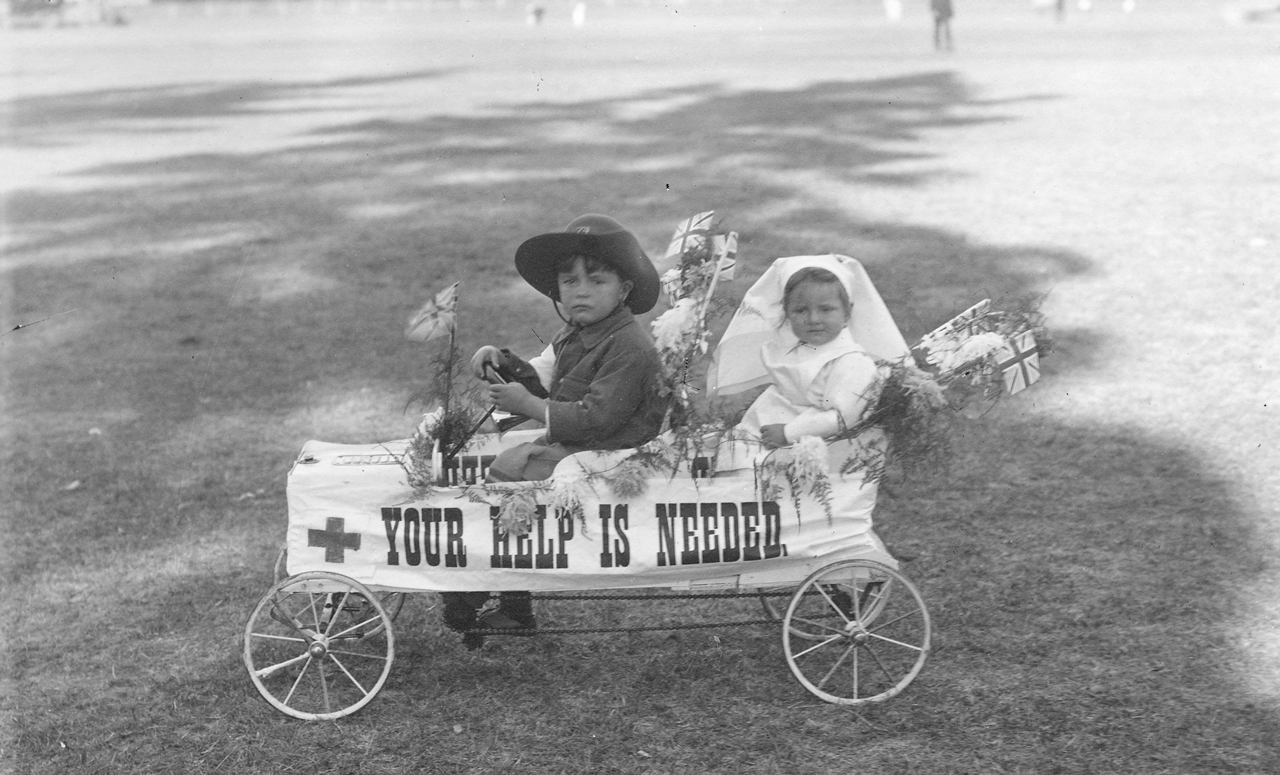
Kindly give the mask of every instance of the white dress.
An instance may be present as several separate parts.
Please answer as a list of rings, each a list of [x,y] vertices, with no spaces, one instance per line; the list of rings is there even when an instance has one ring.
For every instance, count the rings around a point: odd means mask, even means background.
[[[770,377],[770,386],[755,400],[729,436],[729,449],[722,449],[718,469],[723,470],[748,467],[762,454],[761,429],[767,425],[782,423],[788,443],[794,443],[804,436],[827,438],[838,435],[857,423],[877,399],[882,381],[882,367],[857,343],[846,328],[831,342],[816,346],[800,342],[788,331],[781,341],[770,342],[761,347],[760,357]]]

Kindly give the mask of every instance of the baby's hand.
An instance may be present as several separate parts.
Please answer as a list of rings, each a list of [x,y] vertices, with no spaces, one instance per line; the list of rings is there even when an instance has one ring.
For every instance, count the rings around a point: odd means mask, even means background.
[[[498,348],[491,346],[485,346],[478,349],[470,361],[470,367],[474,376],[479,379],[485,379],[485,364],[493,365],[495,371],[502,361],[502,355]]]
[[[761,431],[762,440],[766,447],[773,448],[785,447],[789,445],[785,432],[785,425],[781,424],[771,424],[762,426]]]

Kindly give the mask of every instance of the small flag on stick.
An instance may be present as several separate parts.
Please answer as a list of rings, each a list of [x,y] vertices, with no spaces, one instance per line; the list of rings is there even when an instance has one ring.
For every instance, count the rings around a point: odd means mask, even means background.
[[[453,334],[455,329],[458,291],[460,283],[456,282],[437,294],[422,307],[410,320],[404,332],[407,339],[426,342],[436,338]]]
[[[729,232],[724,234],[717,234],[712,236],[712,252],[713,258],[717,263],[719,277],[727,281],[733,280],[736,268],[737,241],[738,237],[737,232]]]
[[[990,313],[991,302],[988,298],[974,305],[937,328],[922,338],[914,349],[925,349],[928,363],[939,364],[951,352],[959,348],[965,340],[977,334],[991,331],[991,326],[987,320]]]
[[[714,211],[709,211],[695,215],[679,223],[676,228],[665,254],[664,258],[668,259],[681,256],[688,250],[705,244],[706,238],[711,226]]]
[[[996,353],[996,364],[1001,371],[1007,392],[1011,395],[1015,394],[1035,383],[1040,378],[1040,370],[1038,358],[1038,348],[1033,334],[1029,331],[1024,331],[1014,335],[1005,347]]]

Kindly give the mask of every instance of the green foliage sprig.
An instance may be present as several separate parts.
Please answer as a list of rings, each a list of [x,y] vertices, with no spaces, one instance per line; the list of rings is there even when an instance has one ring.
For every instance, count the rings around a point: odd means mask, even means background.
[[[417,497],[426,496],[436,485],[433,458],[438,450],[443,462],[448,462],[470,446],[470,436],[477,424],[489,411],[481,401],[481,388],[466,378],[464,362],[458,357],[456,342],[450,337],[446,348],[434,354],[428,364],[430,378],[427,385],[412,394],[406,406],[420,405],[427,410],[414,432],[401,464]]]

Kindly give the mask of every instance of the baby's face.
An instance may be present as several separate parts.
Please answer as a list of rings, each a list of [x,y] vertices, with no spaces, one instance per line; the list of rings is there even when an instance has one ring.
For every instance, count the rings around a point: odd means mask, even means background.
[[[622,280],[618,274],[608,269],[600,269],[588,272],[581,257],[568,270],[558,273],[558,285],[560,302],[570,323],[581,327],[600,321],[612,313],[626,298],[632,287],[632,282]]]
[[[839,296],[838,287],[833,283],[803,282],[791,291],[785,310],[787,319],[795,335],[803,342],[813,345],[825,344],[835,339],[848,323],[849,316]]]

